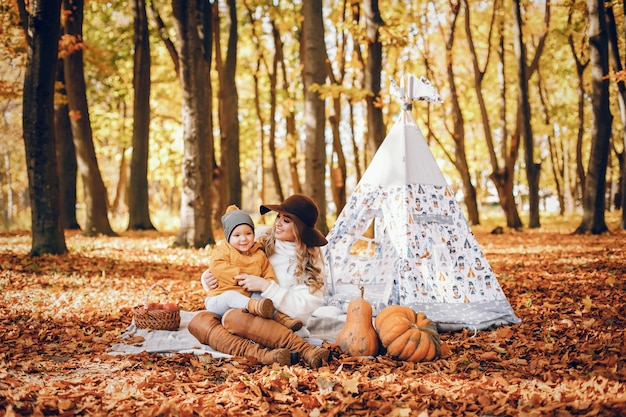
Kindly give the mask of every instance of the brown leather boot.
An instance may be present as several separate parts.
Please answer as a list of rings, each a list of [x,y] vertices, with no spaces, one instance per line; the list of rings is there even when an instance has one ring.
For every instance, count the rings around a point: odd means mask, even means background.
[[[267,298],[250,298],[247,305],[247,311],[252,314],[265,318],[272,318],[274,314],[275,310],[272,300]]]
[[[226,329],[233,334],[253,340],[262,345],[268,347],[279,348],[285,348],[298,353],[307,365],[314,369],[320,367],[323,363],[328,361],[330,355],[330,351],[324,348],[320,348],[307,342],[284,326],[273,320],[265,319],[261,317],[250,314],[244,310],[232,309],[225,314],[222,319],[223,324]]]
[[[270,364],[277,363],[281,365],[291,365],[291,351],[285,348],[273,349],[266,348],[248,339],[237,336],[231,333],[222,326],[221,319],[219,315],[209,312],[200,312],[191,320],[188,326],[190,333],[202,343],[208,345],[221,352],[235,356],[239,356],[248,358],[252,357],[261,363],[266,364]]]
[[[294,332],[299,330],[304,326],[301,320],[293,318],[277,310],[276,309],[273,319]]]

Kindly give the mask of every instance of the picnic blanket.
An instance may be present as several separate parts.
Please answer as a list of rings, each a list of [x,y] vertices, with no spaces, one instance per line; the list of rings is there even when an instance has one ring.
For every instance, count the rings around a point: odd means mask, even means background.
[[[213,357],[231,357],[227,354],[217,351],[209,346],[200,343],[188,330],[188,324],[198,312],[181,311],[181,322],[177,331],[139,329],[133,321],[120,336],[120,342],[112,345],[108,351],[109,355],[121,355],[145,352],[156,353],[193,353],[197,355],[206,353],[210,353]],[[333,343],[336,336],[345,323],[345,315],[338,307],[324,306],[314,312],[307,326],[297,333],[307,341],[318,346],[325,342]]]

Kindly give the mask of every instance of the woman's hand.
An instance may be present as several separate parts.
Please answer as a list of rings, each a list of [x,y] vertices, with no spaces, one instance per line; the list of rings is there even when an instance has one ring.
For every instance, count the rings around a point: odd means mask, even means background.
[[[203,286],[207,291],[212,289],[216,289],[218,286],[218,282],[217,278],[213,275],[209,269],[208,269],[203,272],[203,273],[201,277],[201,282]]]
[[[245,274],[234,276],[234,280],[236,281],[238,285],[242,287],[244,290],[252,292],[263,292],[269,287],[270,283],[269,281],[261,277],[253,275]]]

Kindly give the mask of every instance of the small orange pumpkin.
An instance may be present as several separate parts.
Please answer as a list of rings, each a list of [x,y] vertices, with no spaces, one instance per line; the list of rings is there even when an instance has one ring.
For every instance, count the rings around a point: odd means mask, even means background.
[[[417,313],[408,306],[392,305],[384,308],[377,316],[374,325],[382,345],[387,350],[387,355],[393,358],[412,362],[431,361],[441,355],[441,342],[436,325],[432,320],[428,319],[425,313],[421,312]]]
[[[353,356],[372,356],[378,353],[379,345],[378,336],[372,324],[372,306],[363,296],[365,288],[361,287],[361,296],[351,300],[348,305],[345,325],[336,337],[336,343],[343,352]]]

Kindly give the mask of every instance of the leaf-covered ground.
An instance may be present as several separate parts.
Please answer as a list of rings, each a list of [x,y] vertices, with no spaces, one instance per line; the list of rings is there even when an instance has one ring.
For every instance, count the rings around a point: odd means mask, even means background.
[[[418,416],[485,415],[563,416],[570,415],[626,415],[626,260],[623,233],[600,236],[574,236],[565,232],[529,231],[493,235],[478,230],[476,236],[522,324],[474,333],[470,331],[441,334],[452,353],[448,357],[427,363],[403,363],[383,357],[365,359],[342,356],[315,372],[301,365],[286,367],[257,365],[243,358],[214,359],[209,356],[143,354],[113,357],[106,352],[132,320],[131,308],[144,302],[148,288],[157,281],[170,290],[170,297],[188,311],[202,309],[203,292],[198,279],[205,266],[207,251],[169,247],[174,236],[160,233],[125,233],[118,237],[87,238],[75,232],[67,235],[69,255],[29,258],[30,237],[29,233],[0,233],[0,415],[91,415],[322,416]]]

